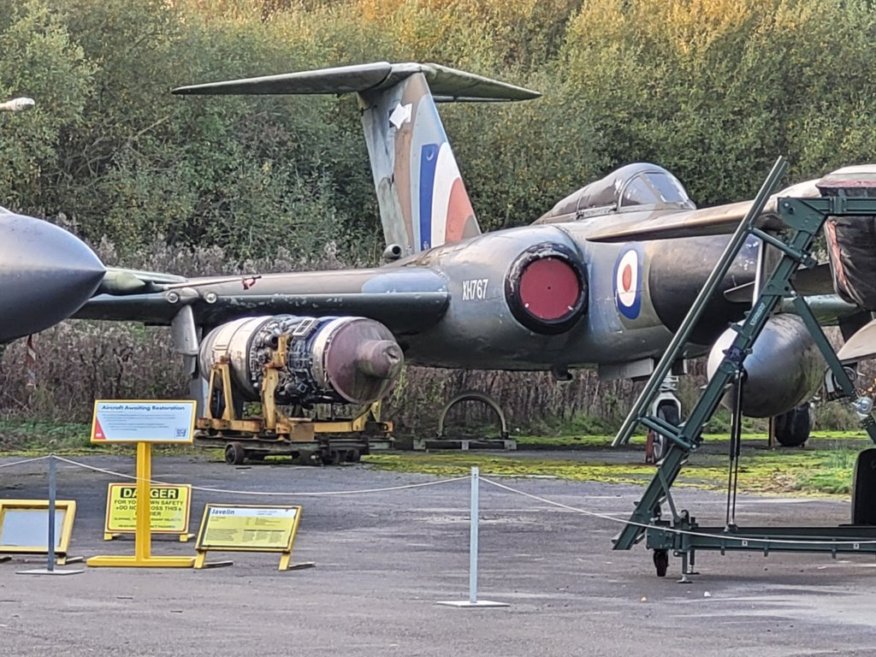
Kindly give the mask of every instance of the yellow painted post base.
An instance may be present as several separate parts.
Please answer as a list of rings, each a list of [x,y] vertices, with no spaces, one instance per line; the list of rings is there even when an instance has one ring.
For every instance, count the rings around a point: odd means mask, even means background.
[[[135,556],[123,556],[107,555],[105,556],[96,556],[88,559],[86,564],[90,567],[139,567],[148,568],[152,567],[165,568],[190,568],[194,566],[195,558],[191,557],[163,556],[152,556],[145,558],[139,558]]]
[[[188,542],[196,535],[191,533],[182,533],[177,535],[179,542]],[[104,533],[104,541],[109,541],[117,539],[121,537],[121,534],[117,533]]]

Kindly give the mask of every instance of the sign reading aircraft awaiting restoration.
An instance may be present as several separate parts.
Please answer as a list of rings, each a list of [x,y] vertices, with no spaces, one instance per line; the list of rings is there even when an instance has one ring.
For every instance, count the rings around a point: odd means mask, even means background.
[[[95,403],[91,439],[91,443],[137,443],[141,442],[182,444],[192,442],[194,431],[196,403],[191,400],[169,401],[131,401],[123,400],[105,401],[97,400]]]

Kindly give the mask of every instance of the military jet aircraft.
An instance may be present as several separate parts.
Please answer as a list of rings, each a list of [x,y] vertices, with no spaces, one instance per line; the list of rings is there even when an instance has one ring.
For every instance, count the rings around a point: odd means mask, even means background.
[[[104,274],[103,265],[89,248],[70,233],[47,222],[14,213],[0,207],[0,344],[44,329],[68,317],[84,303],[96,290]],[[0,111],[21,112],[34,106],[34,99],[19,97],[0,103]]]
[[[531,225],[482,234],[437,110],[437,102],[516,101],[539,97],[537,92],[439,65],[377,63],[181,87],[176,94],[355,94],[359,104],[387,247],[383,266],[363,269],[269,274],[238,282],[186,279],[167,288],[146,275],[131,278],[127,296],[96,296],[75,316],[171,325],[177,349],[195,361],[200,351],[201,369],[221,355],[235,367],[235,386],[261,386],[262,347],[287,329],[296,348],[294,371],[283,386],[287,401],[351,400],[351,396],[331,394],[340,372],[361,362],[350,348],[335,357],[333,374],[327,363],[332,342],[326,318],[368,318],[386,326],[408,362],[425,366],[519,370],[550,370],[563,378],[570,368],[596,366],[603,377],[647,377],[727,243],[726,228],[742,219],[750,202],[698,210],[679,181],[665,169],[645,162],[625,166],[569,195]],[[759,354],[770,362],[776,396],[760,410],[766,415],[782,415],[805,400],[824,367],[796,354],[809,335],[800,323],[790,322],[777,329],[792,349]],[[760,246],[751,241],[722,284],[726,294],[715,298],[693,336],[687,355],[706,354],[720,335],[748,309]],[[786,191],[795,195],[820,194],[812,181]],[[762,222],[768,227],[772,216],[766,211]]]
[[[89,247],[69,232],[48,222],[19,214],[0,208],[0,343],[41,331],[69,317],[97,291],[106,271],[99,259]]]

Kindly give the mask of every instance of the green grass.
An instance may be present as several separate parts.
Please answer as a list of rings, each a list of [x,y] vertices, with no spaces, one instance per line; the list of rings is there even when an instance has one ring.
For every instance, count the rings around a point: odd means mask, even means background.
[[[548,476],[578,481],[590,481],[607,483],[646,484],[654,476],[654,466],[642,462],[572,461],[567,459],[522,457],[511,454],[435,453],[407,453],[403,454],[377,454],[366,457],[365,461],[380,469],[399,472],[415,472],[447,477],[465,475],[472,466],[478,466],[484,476]],[[841,448],[830,450],[762,450],[749,448],[744,450],[739,473],[740,491],[778,494],[787,493],[810,495],[849,495],[851,476],[857,450]],[[676,485],[718,490],[726,488],[728,467],[726,455],[696,453],[682,471]]]
[[[764,434],[743,434],[744,447],[739,479],[741,490],[750,492],[825,495],[848,495],[856,455],[869,441],[863,432],[814,432],[808,448],[768,450]],[[655,469],[629,453],[616,460],[595,454],[578,460],[551,455],[546,450],[544,458],[523,457],[510,453],[407,453],[377,454],[365,457],[365,461],[380,469],[402,472],[417,472],[443,476],[466,475],[474,465],[480,466],[483,475],[528,476],[548,476],[571,480],[645,485],[652,478]],[[32,422],[16,420],[0,420],[0,449],[4,454],[16,456],[105,454],[128,454],[133,450],[126,446],[94,446],[89,443],[90,425],[78,423]],[[727,485],[727,457],[720,449],[695,453],[680,475],[677,485],[720,490]],[[604,435],[516,436],[519,449],[591,450],[607,449],[614,435]],[[183,454],[196,452],[217,460],[222,458],[220,449],[207,452],[200,448],[158,447],[157,453]],[[726,445],[727,438],[725,434],[705,435],[705,446]],[[639,447],[644,444],[644,436],[634,436],[631,443]]]

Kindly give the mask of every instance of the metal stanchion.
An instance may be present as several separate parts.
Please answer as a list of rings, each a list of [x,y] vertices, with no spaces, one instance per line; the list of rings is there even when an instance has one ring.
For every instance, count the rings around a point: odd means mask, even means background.
[[[47,521],[48,530],[47,559],[46,569],[19,570],[17,574],[40,575],[64,575],[79,574],[85,571],[81,569],[67,569],[59,570],[55,568],[56,560],[56,464],[54,455],[49,455],[48,460],[48,498]]]
[[[479,530],[479,467],[471,467],[470,517],[470,528],[469,599],[464,601],[440,601],[436,604],[464,608],[506,607],[511,605],[507,603],[485,600],[478,600],[477,588],[478,572]]]

